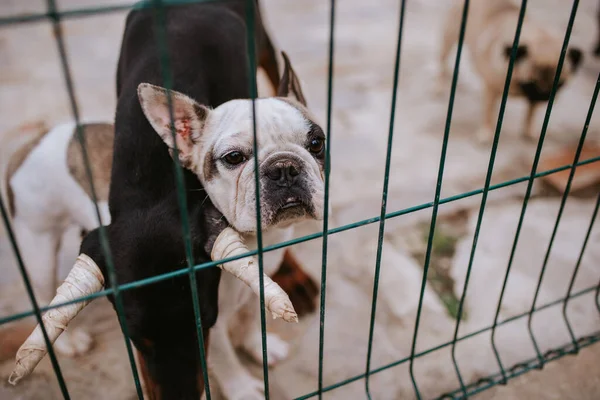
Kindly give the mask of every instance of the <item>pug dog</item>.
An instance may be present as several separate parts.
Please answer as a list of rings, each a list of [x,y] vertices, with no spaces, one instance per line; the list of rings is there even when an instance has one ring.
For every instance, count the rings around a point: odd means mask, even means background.
[[[477,134],[477,139],[483,143],[488,143],[493,139],[496,115],[494,109],[503,91],[520,9],[520,2],[513,0],[471,0],[464,42],[469,50],[475,68],[483,84],[483,120]],[[522,133],[526,139],[534,139],[536,136],[533,130],[533,116],[538,106],[549,100],[555,76],[562,45],[562,38],[556,35],[535,19],[525,17],[514,63],[512,78],[509,89],[509,96],[523,98],[529,103]],[[439,59],[438,92],[447,85],[450,74],[446,61],[453,46],[459,37],[460,23],[463,7],[463,1],[456,1],[449,12],[444,26]],[[559,89],[568,81],[581,64],[583,57],[582,51],[575,47],[570,47],[560,76]]]

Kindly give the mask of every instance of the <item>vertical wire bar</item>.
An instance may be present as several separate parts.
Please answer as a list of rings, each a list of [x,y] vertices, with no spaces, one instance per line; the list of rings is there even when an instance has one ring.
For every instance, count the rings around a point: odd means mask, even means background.
[[[501,291],[499,298],[492,328],[492,344],[497,361],[503,376],[503,385],[508,380],[498,351],[495,345],[495,335],[501,307],[507,284],[508,279],[514,259],[515,252],[518,244],[526,210],[531,193],[545,137],[551,111],[557,89],[557,83],[561,73],[566,51],[578,5],[579,0],[574,0],[569,21],[562,48],[553,85],[536,151],[534,158],[522,207],[506,271]],[[541,356],[537,348],[538,358]]]
[[[545,363],[545,359],[541,352],[532,329],[532,323],[533,315],[544,275],[547,265],[552,247],[558,228],[572,179],[572,175],[570,175],[570,179],[565,194],[562,199],[556,222],[554,226],[549,245],[545,255],[543,264],[540,273],[536,289],[529,314],[527,326],[530,336],[539,360],[539,364],[538,368],[542,369]],[[554,80],[552,90],[543,124],[542,131],[544,137],[548,125],[551,112],[559,82],[565,57],[567,52],[567,48],[575,17],[579,0],[574,0],[573,7],[569,21]],[[582,139],[579,144],[578,151],[580,153],[586,131],[582,134]],[[570,174],[574,174],[574,168],[572,168]],[[532,175],[536,174],[536,170],[532,170]],[[540,143],[543,142],[543,137],[540,137]]]
[[[321,400],[323,391],[323,369],[324,347],[325,314],[326,292],[327,264],[328,239],[329,199],[329,192],[330,170],[331,162],[330,157],[332,138],[331,133],[333,82],[334,33],[335,15],[335,0],[330,0],[330,7],[329,55],[328,72],[327,107],[327,123],[326,130],[327,134],[325,154],[325,182],[324,205],[323,233],[322,250],[322,262],[320,296],[320,324],[319,333],[318,398]]]
[[[399,22],[394,70],[391,107],[385,167],[381,207],[375,270],[370,324],[365,376],[365,389],[367,397],[371,400],[370,386],[370,375],[371,369],[372,349],[377,303],[377,299],[382,253],[383,243],[385,228],[389,179],[394,129],[395,116],[397,97],[397,90],[400,72],[401,48],[403,28],[404,24],[405,6],[406,1],[402,0],[400,7]]]
[[[260,189],[259,172],[258,149],[259,144],[257,135],[256,112],[257,85],[256,78],[256,51],[254,38],[255,12],[255,0],[246,0],[247,30],[247,43],[248,53],[251,102],[252,112],[253,148],[255,187],[255,191],[257,235],[256,234],[259,268],[259,284],[260,291],[259,295],[261,327],[262,352],[263,358],[263,375],[265,394],[265,399],[269,400],[269,379],[266,328],[265,302],[264,295],[264,279],[262,225],[260,202]]]
[[[323,355],[325,351],[325,296],[327,292],[327,246],[329,242],[329,236],[327,232],[329,229],[329,174],[331,170],[331,116],[333,101],[333,60],[334,38],[335,16],[335,0],[331,0],[329,8],[329,64],[327,68],[327,75],[328,79],[327,90],[327,139],[325,143],[325,193],[323,201],[325,209],[323,216],[323,237],[321,273],[321,296],[319,308],[319,355],[318,390],[319,400],[323,399]]]
[[[173,162],[176,181],[178,203],[180,211],[187,267],[193,304],[193,307],[202,373],[205,384],[206,400],[211,400],[211,395],[205,351],[205,341],[203,335],[203,327],[197,287],[196,274],[194,270],[194,262],[189,221],[187,213],[188,208],[184,181],[183,170],[178,157],[179,151],[177,146],[172,99],[170,91],[173,86],[172,70],[168,50],[165,7],[162,0],[152,0],[156,33],[156,37],[159,55],[161,70],[164,86],[167,90],[167,103],[169,111],[170,127],[173,140],[174,150]]]
[[[143,400],[143,393],[129,337],[128,330],[124,315],[124,310],[117,280],[111,252],[105,227],[104,227],[98,205],[98,200],[88,156],[85,137],[80,122],[80,116],[73,83],[61,26],[60,14],[57,9],[55,0],[47,0],[48,13],[51,17],[53,30],[59,52],[64,79],[69,98],[72,115],[76,123],[76,132],[78,141],[81,149],[86,171],[86,176],[90,185],[92,198],[96,215],[99,225],[99,233],[101,246],[105,257],[109,278],[109,282],[114,293],[115,301],[119,323],[123,334],[126,348],[134,380],[137,395],[139,399]]]
[[[468,398],[467,391],[459,369],[456,357],[456,344],[465,300],[477,246],[480,231],[484,214],[488,194],[491,182],[496,155],[507,101],[512,77],[513,69],[521,34],[521,30],[524,20],[527,4],[527,0],[523,0],[521,6],[509,61],[505,83],[499,111],[487,173],[483,190],[481,203],[473,238],[471,251],[463,289],[457,312],[457,319],[453,337],[451,353],[454,368],[456,372],[463,395]]]
[[[460,61],[463,46],[468,14],[469,0],[465,0],[461,20],[461,25],[458,43],[448,108],[442,146],[434,200],[425,260],[417,313],[411,349],[409,370],[412,383],[417,399],[421,399],[420,392],[414,374],[414,363],[417,339],[423,301],[431,255],[433,239],[440,200],[444,169],[449,136],[457,82],[459,73]]]
[[[2,196],[0,196],[0,212],[13,249],[14,254],[29,298],[33,308],[37,322],[41,328],[44,340],[51,362],[54,371],[62,394],[65,400],[69,400],[70,396],[55,353],[42,320],[42,316],[27,272],[18,247],[15,236],[10,223],[8,214],[6,210]]]
[[[571,185],[575,174],[582,150],[587,134],[600,88],[600,74],[599,74],[590,104],[581,137],[575,154],[574,159],[565,190],[561,202],[552,237],[549,244],[543,268],[545,268],[547,257],[551,249],[557,228],[568,196],[570,192]],[[567,305],[582,259],[598,210],[600,203],[600,196],[599,196],[583,245],[576,264],[568,287],[567,294],[563,303],[562,314],[571,337],[574,348],[574,352],[577,353],[579,348],[578,344],[571,326],[568,320],[566,311]]]
[[[571,294],[575,279],[579,269],[590,236],[597,216],[600,205],[600,193],[599,193],[588,229],[572,276],[567,293],[567,295],[563,303],[562,314],[571,337],[574,348],[574,352],[577,353],[579,349],[579,345],[575,336],[571,325],[568,319],[566,310],[567,308],[567,304],[571,297]],[[600,312],[600,305],[599,310]]]
[[[596,306],[600,314],[600,282],[596,290],[595,298],[596,296]]]

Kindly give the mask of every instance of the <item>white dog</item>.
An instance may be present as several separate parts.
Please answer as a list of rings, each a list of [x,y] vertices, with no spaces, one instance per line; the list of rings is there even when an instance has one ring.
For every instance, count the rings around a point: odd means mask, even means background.
[[[76,136],[76,127],[74,123],[64,123],[49,130],[42,122],[20,127],[8,133],[4,138],[1,170],[2,197],[12,219],[12,227],[39,305],[47,305],[54,296],[57,285],[58,252],[63,235],[68,227],[75,225],[84,230],[90,230],[99,226],[79,143]],[[98,198],[101,216],[104,224],[110,223],[107,201],[114,134],[112,123],[86,123],[82,125],[94,178],[94,184]],[[55,349],[63,355],[74,356],[86,352],[92,345],[92,338],[81,329],[68,329],[55,344]]]

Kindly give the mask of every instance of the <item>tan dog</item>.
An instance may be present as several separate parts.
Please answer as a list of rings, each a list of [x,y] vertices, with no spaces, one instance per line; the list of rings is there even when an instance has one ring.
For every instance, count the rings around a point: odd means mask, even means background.
[[[503,91],[520,9],[520,2],[515,0],[471,0],[465,37],[465,44],[468,48],[475,68],[481,79],[484,87],[484,114],[482,124],[477,135],[478,140],[485,143],[493,138],[495,123],[495,107]],[[562,38],[548,31],[544,24],[526,17],[523,24],[508,95],[526,99],[529,105],[523,131],[524,136],[529,139],[535,138],[532,125],[532,120],[537,106],[549,99],[562,46]],[[450,51],[459,36],[461,18],[463,10],[463,1],[456,1],[449,12],[444,26],[439,60],[440,64],[439,87],[446,87],[450,74],[446,61]],[[570,78],[582,61],[582,51],[575,48],[569,48],[560,78],[559,88]]]

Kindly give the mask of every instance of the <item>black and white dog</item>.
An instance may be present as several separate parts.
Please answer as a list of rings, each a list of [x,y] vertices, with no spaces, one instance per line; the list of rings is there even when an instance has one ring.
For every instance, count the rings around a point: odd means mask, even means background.
[[[252,114],[244,1],[166,7],[166,35],[172,75],[171,100],[178,153],[173,150],[168,92],[164,89],[152,10],[134,10],[128,16],[119,60],[117,82],[118,101],[115,122],[114,153],[109,198],[111,224],[106,227],[119,284],[187,267],[172,156],[178,156],[184,168],[187,208],[195,264],[209,262],[213,236],[229,225],[242,234],[250,247],[255,246],[255,233],[262,228],[264,246],[291,238],[294,222],[308,218],[321,219],[323,215],[323,176],[325,135],[306,108],[298,80],[285,54],[285,66],[277,97],[256,100],[256,126],[259,144],[258,155],[262,226],[256,225]],[[131,337],[135,345],[149,397],[164,399],[198,399],[204,386],[200,364],[190,284],[186,275],[122,292],[126,319]],[[219,289],[220,271],[217,267],[197,271],[197,284],[206,346],[211,328],[209,360],[227,398],[263,398],[262,382],[256,381],[241,365],[234,352],[237,343],[258,359],[262,358],[256,305],[251,290],[229,274],[225,274]],[[95,261],[106,276],[107,260],[103,256],[98,229],[84,237],[80,250]],[[274,52],[256,11],[255,43],[260,62]],[[286,344],[278,338],[269,336],[269,362],[285,357]],[[264,265],[266,274],[272,274],[280,263],[283,250],[265,254]],[[245,307],[252,312],[247,329],[236,316]],[[241,336],[239,343],[233,337]]]

